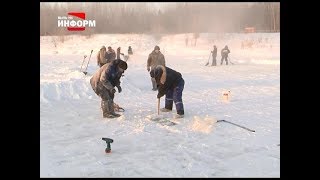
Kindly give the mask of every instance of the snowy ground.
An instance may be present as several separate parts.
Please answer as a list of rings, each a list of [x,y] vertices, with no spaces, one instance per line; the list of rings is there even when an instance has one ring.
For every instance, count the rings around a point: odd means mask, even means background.
[[[196,47],[185,47],[184,35],[168,35],[157,41],[150,35],[121,34],[96,35],[89,39],[79,36],[68,36],[63,43],[56,41],[58,47],[55,47],[51,37],[40,37],[40,119],[41,177],[280,177],[280,117],[280,34],[227,34],[222,37],[215,34],[201,34]],[[181,72],[185,82],[183,97],[186,118],[179,120],[179,125],[168,127],[147,120],[146,116],[157,112],[157,92],[152,91],[150,78],[146,68],[147,57],[155,45],[159,45],[166,58],[167,66]],[[99,68],[96,64],[96,54],[102,45],[111,46],[115,49],[120,45],[125,53],[130,44],[135,54],[128,60],[128,69],[121,81],[123,92],[115,94],[115,102],[127,109],[119,119],[103,119],[100,107],[100,99],[92,90],[89,83],[90,76]],[[231,51],[230,58],[234,65],[210,67],[205,66],[214,40],[218,48],[217,64],[220,64],[220,50],[227,44]],[[241,49],[241,41],[248,39],[256,40],[260,38],[267,39],[266,46],[255,46],[251,49]],[[93,52],[86,76],[79,71],[84,55],[88,56],[92,48]],[[223,122],[215,123],[217,119],[225,119],[255,130],[254,133]],[[106,143],[100,139],[107,136],[115,141],[111,145],[112,153],[105,154]],[[231,98],[228,103],[221,99],[223,90],[231,90]],[[161,98],[161,107],[164,107],[164,98]]]

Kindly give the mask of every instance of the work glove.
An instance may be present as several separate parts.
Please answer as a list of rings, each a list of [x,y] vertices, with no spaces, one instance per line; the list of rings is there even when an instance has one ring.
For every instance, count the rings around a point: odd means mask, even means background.
[[[113,94],[117,91],[113,88],[112,90],[111,90],[112,95]]]

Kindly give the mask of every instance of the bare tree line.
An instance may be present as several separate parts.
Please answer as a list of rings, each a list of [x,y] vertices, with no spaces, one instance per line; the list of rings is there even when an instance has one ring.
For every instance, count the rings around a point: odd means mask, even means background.
[[[78,33],[83,34],[116,33],[189,33],[222,32],[242,32],[245,27],[254,27],[258,30],[280,31],[280,3],[171,3],[164,8],[159,10],[151,7],[149,3],[82,3],[40,3],[40,35],[64,35],[70,33],[66,29],[57,26],[58,16],[67,16],[67,13],[73,11],[81,11],[86,13],[86,19],[91,19],[96,21],[96,27]]]

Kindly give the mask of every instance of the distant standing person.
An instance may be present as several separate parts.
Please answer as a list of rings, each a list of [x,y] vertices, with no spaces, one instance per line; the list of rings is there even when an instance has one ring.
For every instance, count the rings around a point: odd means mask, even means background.
[[[116,53],[115,52],[111,47],[110,45],[108,48],[108,52],[107,50],[106,55],[105,57],[107,61],[107,63],[111,62],[111,61],[115,60],[116,56]]]
[[[99,51],[97,55],[97,65],[100,67],[102,67],[105,63],[106,65],[107,61],[105,57],[106,55],[106,47],[104,46],[102,46]]]
[[[210,66],[216,66],[216,61],[217,53],[217,49],[216,45],[213,46],[214,50],[212,52],[211,50],[212,56],[212,65]]]
[[[149,54],[147,62],[147,67],[148,73],[150,70],[150,66],[151,68],[151,70],[157,66],[158,65],[166,66],[165,65],[165,59],[164,55],[160,52],[160,48],[159,46],[155,46],[153,51]],[[158,89],[157,86],[155,78],[151,77],[152,84],[153,88],[152,90],[156,91]]]
[[[131,55],[133,55],[133,51],[130,45],[128,49],[128,54]]]
[[[121,55],[125,56],[124,55],[124,53],[121,53],[121,47],[118,47],[117,50],[117,55],[116,53],[117,59],[121,59],[120,56]]]
[[[229,51],[227,44],[221,51],[221,55],[222,57],[221,62],[221,66],[223,64],[223,60],[227,61],[226,62],[226,65],[228,65],[228,54],[230,53],[230,49]]]

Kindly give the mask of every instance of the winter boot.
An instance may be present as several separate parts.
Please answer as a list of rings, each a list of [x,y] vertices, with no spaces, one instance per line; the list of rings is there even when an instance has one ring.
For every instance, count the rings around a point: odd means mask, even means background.
[[[113,100],[108,100],[108,104],[109,114],[116,117],[120,117],[121,115],[114,112],[114,104]]]
[[[111,115],[116,117],[120,117],[121,115],[114,112],[113,112],[109,114],[111,114]]]
[[[114,112],[113,102],[112,100],[108,100],[106,101],[102,101],[101,104],[103,112],[103,117],[106,118],[115,118],[121,116],[121,115]]]
[[[185,117],[184,116],[184,110],[178,110],[176,115],[173,117],[176,119]]]
[[[184,115],[182,114],[177,114],[173,117],[176,119],[180,118],[184,118]]]
[[[172,110],[164,108],[161,108],[160,111],[163,112],[168,112],[172,111]]]
[[[111,114],[104,113],[103,116],[103,118],[116,118],[118,117]]]

